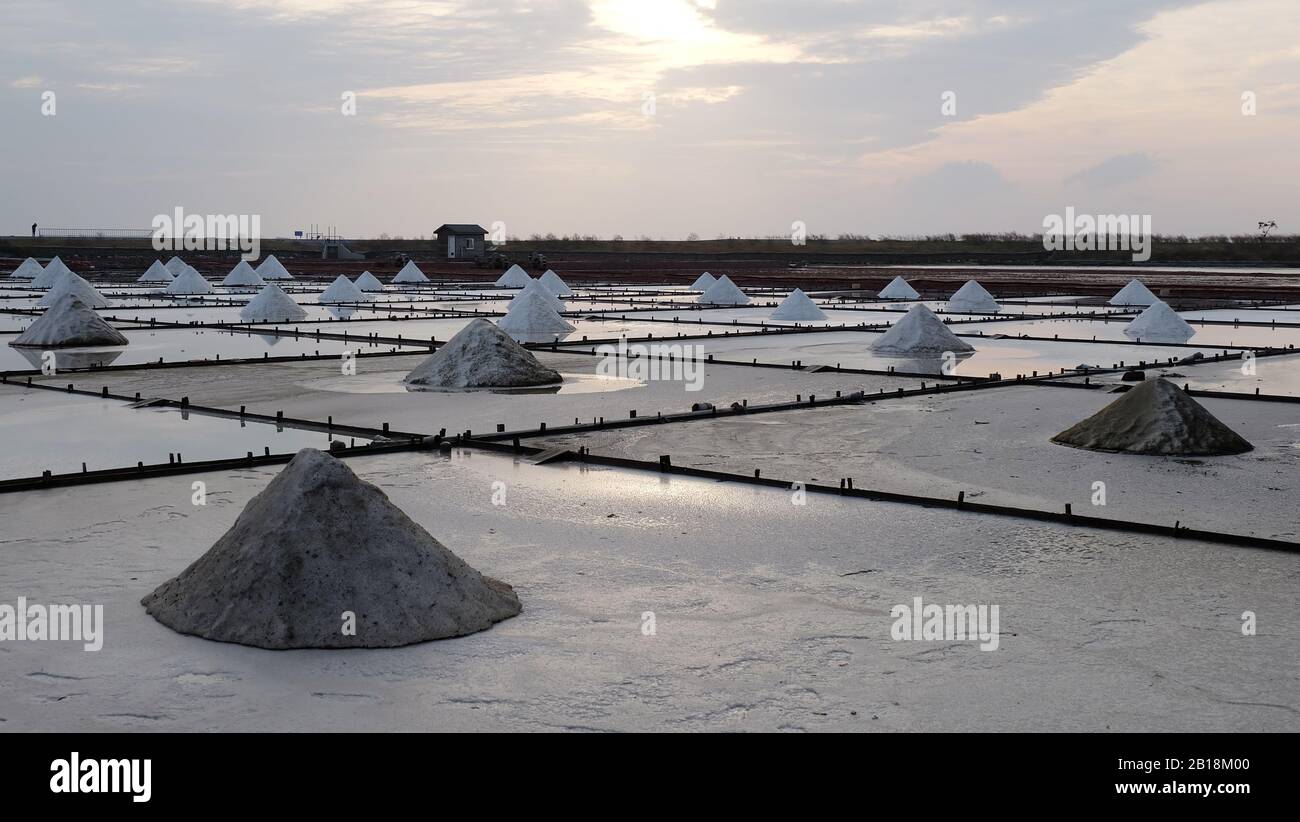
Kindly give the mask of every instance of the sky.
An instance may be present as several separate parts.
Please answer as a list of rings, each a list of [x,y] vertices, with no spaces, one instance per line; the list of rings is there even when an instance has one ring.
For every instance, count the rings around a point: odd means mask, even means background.
[[[1057,0],[112,0],[6,0],[0,12],[0,234],[27,234],[34,220],[46,227],[147,229],[158,214],[257,214],[266,237],[324,224],[349,237],[428,236],[443,222],[501,223],[511,237],[545,233],[664,238],[788,235],[797,221],[813,236],[1040,231],[1048,214],[1150,214],[1156,234],[1252,234],[1259,220],[1276,220],[1279,233],[1300,233],[1300,3],[1295,0]]]

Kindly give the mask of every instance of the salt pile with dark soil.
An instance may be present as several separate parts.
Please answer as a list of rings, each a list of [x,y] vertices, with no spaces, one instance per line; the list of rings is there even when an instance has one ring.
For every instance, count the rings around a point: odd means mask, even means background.
[[[1252,450],[1253,446],[1174,384],[1160,378],[1141,382],[1099,412],[1052,438],[1056,443],[1091,450],[1151,455],[1188,456],[1207,456],[1236,454]]]
[[[887,286],[878,293],[878,297],[882,299],[901,300],[911,300],[919,298],[919,294],[901,275],[895,277]]]
[[[1159,298],[1137,279],[1133,279],[1127,284],[1108,301],[1110,305],[1137,305],[1148,306],[1160,301]]]
[[[509,584],[481,575],[404,514],[380,489],[360,479],[340,460],[313,449],[304,449],[245,507],[235,524],[201,558],[141,600],[149,615],[182,634],[270,649],[392,647],[479,632],[522,611],[519,599]],[[355,632],[346,631],[348,613],[355,616]]]
[[[698,298],[698,302],[703,304],[724,305],[743,305],[748,304],[750,298],[741,291],[728,276],[724,274]]]
[[[178,256],[174,256],[165,263],[165,268],[172,274],[173,278],[184,272],[188,265]]]
[[[355,285],[363,292],[380,292],[384,291],[384,286],[381,281],[368,271],[364,271],[355,281]]]
[[[878,353],[894,355],[914,354],[936,356],[946,352],[969,352],[975,350],[973,346],[955,335],[934,313],[924,305],[918,304],[913,306],[887,331],[870,344],[870,349]]]
[[[69,293],[61,297],[25,330],[10,342],[10,346],[51,348],[55,347],[128,345],[127,338],[111,326],[75,294]]]
[[[533,354],[488,320],[479,318],[472,321],[406,376],[405,382],[415,386],[450,389],[524,387],[556,384],[563,380],[559,373],[542,365]]]
[[[242,320],[249,322],[266,322],[299,321],[306,317],[306,311],[299,305],[276,284],[270,282],[247,304],[241,309],[240,316]]]
[[[969,313],[998,313],[1000,308],[993,296],[981,285],[974,280],[968,281],[949,298],[946,308],[950,311]]]
[[[788,321],[816,321],[826,319],[826,315],[819,306],[800,289],[796,288],[778,307],[771,315],[771,320]]]
[[[1195,329],[1182,318],[1165,302],[1157,300],[1124,328],[1124,335],[1135,339],[1169,341],[1183,341],[1195,335]]]

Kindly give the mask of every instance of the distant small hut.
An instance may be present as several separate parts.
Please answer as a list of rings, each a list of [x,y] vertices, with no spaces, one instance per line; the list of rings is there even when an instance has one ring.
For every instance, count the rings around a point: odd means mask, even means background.
[[[487,231],[479,225],[473,224],[445,224],[436,229],[435,233],[439,242],[445,243],[447,259],[473,259],[483,256],[486,242]]]

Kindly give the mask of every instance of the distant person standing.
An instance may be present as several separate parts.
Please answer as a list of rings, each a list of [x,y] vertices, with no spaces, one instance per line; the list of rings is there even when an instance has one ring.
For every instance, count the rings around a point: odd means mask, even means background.
[[[37,230],[38,224],[35,222],[31,225],[32,237],[35,238],[37,234]]]

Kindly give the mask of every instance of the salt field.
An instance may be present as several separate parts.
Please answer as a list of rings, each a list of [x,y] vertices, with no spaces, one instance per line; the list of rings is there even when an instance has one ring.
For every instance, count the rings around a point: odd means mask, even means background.
[[[1100,320],[1093,305],[1022,300],[1017,311],[957,318],[930,300],[842,309],[843,300],[795,295],[796,321],[771,317],[786,297],[695,311],[670,304],[700,296],[663,289],[609,305],[589,298],[618,288],[573,284],[564,302],[533,294],[475,302],[481,288],[430,283],[438,310],[471,305],[479,318],[426,316],[419,301],[358,308],[343,321],[317,302],[322,284],[295,277],[283,310],[302,306],[302,320],[245,325],[237,304],[90,308],[116,325],[125,345],[3,347],[0,430],[11,445],[0,463],[6,578],[30,597],[103,602],[108,636],[103,664],[74,647],[15,647],[6,654],[0,711],[7,730],[393,729],[782,730],[982,730],[1020,728],[1205,730],[1300,729],[1286,705],[1300,674],[1288,635],[1300,626],[1288,608],[1300,545],[1300,384],[1293,355],[1270,354],[1298,340],[1284,313],[1268,307],[1181,311],[1194,333],[1179,345],[1143,343],[1124,333],[1137,311]],[[341,482],[373,483],[461,560],[509,585],[522,609],[454,636],[392,649],[285,650],[283,633],[257,640],[257,615],[241,617],[234,640],[217,642],[166,628],[198,581],[165,582],[204,552],[296,453],[332,453],[352,469]],[[1052,437],[1115,403],[1131,369],[1183,389],[1250,450],[1225,456],[1116,454],[1059,445]],[[888,611],[920,590],[962,600],[1003,602],[1000,645],[993,655],[960,641],[931,648],[890,641]],[[1271,611],[1274,627],[1248,644],[1232,637],[1241,610]],[[958,680],[980,696],[982,711],[962,718],[942,710]],[[1131,689],[1155,669],[1180,682],[1136,698]],[[40,315],[1,313],[10,344]],[[289,482],[270,505],[295,507]],[[1182,431],[1154,410],[1157,431]],[[321,630],[308,613],[296,631]],[[436,625],[472,625],[468,614]]]
[[[194,812],[263,811],[277,792],[308,816],[428,799],[429,764],[367,734],[501,733],[520,751],[554,734],[896,733],[852,765],[908,797],[973,776],[978,812],[1137,803],[1130,794],[1185,797],[1232,816],[1287,795],[1284,736],[1300,732],[1300,249],[1294,180],[1300,177],[1300,4],[1271,0],[1080,3],[673,0],[244,0],[221,2],[20,0],[0,15],[4,196],[0,198],[0,739],[9,806]],[[995,750],[982,773],[959,767],[941,733]],[[781,771],[824,784],[849,765],[823,757]],[[479,757],[468,791],[501,783],[493,758]]]

